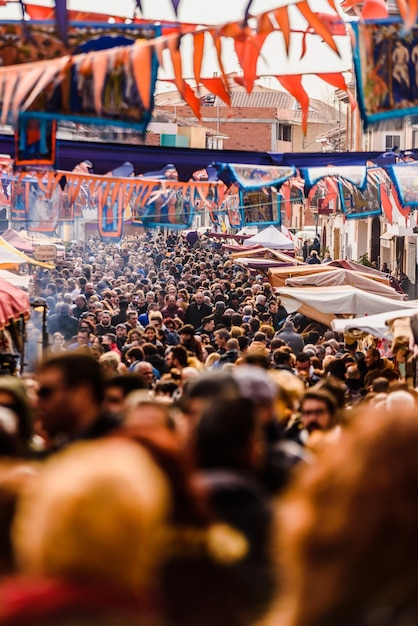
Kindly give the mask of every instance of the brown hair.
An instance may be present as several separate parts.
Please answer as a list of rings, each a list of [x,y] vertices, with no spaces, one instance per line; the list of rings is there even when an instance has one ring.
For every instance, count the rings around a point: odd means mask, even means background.
[[[381,606],[382,598],[385,605],[415,607],[418,590],[418,543],[415,539],[418,522],[418,502],[414,495],[418,489],[418,421],[415,415],[376,412],[369,406],[356,411],[352,424],[337,444],[327,446],[320,455],[320,462],[307,468],[287,495],[283,503],[283,522],[284,530],[282,538],[285,570],[289,577],[289,600],[290,618],[286,624],[293,626],[326,626],[343,621],[349,623],[361,622],[369,610]]]

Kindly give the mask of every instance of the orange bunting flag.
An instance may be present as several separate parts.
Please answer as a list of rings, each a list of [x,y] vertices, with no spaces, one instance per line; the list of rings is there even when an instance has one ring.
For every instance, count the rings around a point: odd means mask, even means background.
[[[194,44],[193,63],[194,75],[197,85],[199,85],[201,80],[201,73],[203,57],[204,49],[204,43],[205,35],[204,31],[200,31],[195,33],[193,37]]]
[[[288,12],[288,7],[281,7],[274,10],[273,14],[276,20],[280,27],[281,32],[282,32],[286,48],[287,55],[289,55],[290,43],[290,24]]]
[[[279,194],[283,197],[286,217],[289,222],[292,216],[292,209],[291,194],[290,196],[291,191],[290,182],[286,181],[280,188]]]
[[[361,18],[365,20],[370,19],[376,19],[387,18],[389,14],[385,0],[365,0],[361,13]]]
[[[342,73],[318,73],[317,76],[334,87],[335,87],[346,92],[348,96],[350,103],[351,109],[355,111],[356,105],[356,101],[352,93],[347,85]]]
[[[94,84],[94,106],[96,111],[100,116],[102,109],[102,96],[108,69],[109,61],[109,56],[99,53],[93,57],[92,62],[92,72]]]
[[[380,198],[383,211],[386,216],[391,224],[393,223],[392,208],[392,203],[389,194],[389,187],[387,183],[380,183]]]
[[[229,93],[226,89],[223,80],[219,77],[215,77],[213,78],[201,79],[201,83],[213,94],[217,95],[221,99],[230,107],[231,102],[231,98]]]
[[[323,22],[319,16],[312,11],[308,4],[306,0],[301,1],[303,2],[299,2],[295,5],[306,20],[315,33],[319,35],[330,48],[340,56],[338,48],[329,29]]]
[[[137,42],[131,47],[132,51],[131,56],[133,74],[140,98],[145,109],[149,109],[151,105],[151,97],[150,88],[152,80],[152,47],[147,43]]]
[[[307,123],[309,104],[310,100],[308,95],[302,85],[302,75],[288,75],[286,76],[276,76],[276,77],[285,89],[300,103],[302,111],[302,128],[304,135],[306,135],[307,129]]]
[[[408,0],[408,9],[407,18],[405,21],[405,30],[408,34],[415,25],[417,17],[418,7],[418,0]]]
[[[221,75],[225,85],[228,85],[228,80],[225,72],[223,63],[222,58],[222,42],[221,37],[217,33],[213,31],[209,31],[213,37],[214,45],[217,55],[218,63],[221,73]]]
[[[19,73],[17,73],[6,76],[5,84],[3,88],[4,90],[3,94],[2,111],[0,121],[1,124],[6,124],[8,114],[13,95],[16,85],[20,78]]]
[[[183,84],[183,89],[181,93],[182,96],[194,113],[199,120],[201,119],[200,102],[195,93],[188,83],[185,80]]]
[[[270,16],[270,12],[264,12],[256,17],[257,21],[257,32],[261,34],[262,33],[266,33],[267,35],[274,31],[275,29],[271,20]]]
[[[235,49],[242,69],[244,74],[244,80],[247,93],[251,93],[255,81],[257,77],[256,66],[261,49],[267,36],[267,32],[253,36],[250,34],[243,40],[235,39]]]

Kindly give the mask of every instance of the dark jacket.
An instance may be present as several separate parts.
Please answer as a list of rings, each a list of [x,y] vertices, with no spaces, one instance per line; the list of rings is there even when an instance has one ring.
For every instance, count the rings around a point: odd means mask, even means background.
[[[201,326],[202,318],[212,314],[212,307],[204,303],[198,305],[195,303],[191,303],[187,308],[184,315],[184,324],[192,324],[195,329],[197,329]]]

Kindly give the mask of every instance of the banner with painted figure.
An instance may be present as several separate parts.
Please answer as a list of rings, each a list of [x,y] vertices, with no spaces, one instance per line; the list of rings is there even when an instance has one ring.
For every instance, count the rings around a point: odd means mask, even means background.
[[[347,182],[344,183],[340,182],[338,183],[342,208],[347,218],[360,219],[367,216],[374,215],[382,215],[382,209],[380,195],[380,185],[372,181],[368,177],[368,183],[365,189],[361,190]]]
[[[162,181],[158,189],[151,193],[146,207],[146,211],[142,219],[144,226],[152,228],[160,226],[168,226],[175,229],[190,228],[192,224],[194,215],[193,198],[192,187],[187,183],[170,183],[166,181]]]
[[[418,207],[418,163],[414,162],[415,163],[401,163],[390,166],[388,169],[389,174],[395,186],[396,191],[403,206],[408,207]]]
[[[240,190],[240,198],[242,217],[242,227],[253,225],[256,226],[280,224],[280,214],[277,193],[274,193],[270,187],[259,190],[248,191]]]
[[[67,46],[63,41],[54,19],[53,9],[37,6],[32,8],[38,13],[30,21],[0,22],[0,58],[2,67],[54,58],[63,57],[70,53],[75,54],[114,47],[131,45],[138,40],[149,40],[153,39],[161,34],[161,27],[150,23],[134,24],[125,24],[123,19],[120,23],[107,23],[107,14],[104,21],[99,22],[100,15],[95,16],[95,21],[87,21],[83,22],[82,18],[75,21],[70,21],[67,32]],[[25,3],[26,10],[31,15],[31,7]],[[70,19],[78,17],[74,14]],[[39,16],[40,11],[45,13]]]
[[[301,168],[300,171],[307,187],[310,188],[319,182],[322,178],[329,177],[342,178],[350,182],[357,187],[361,189],[365,188],[367,184],[367,170],[366,166],[361,166],[357,165],[351,166],[340,166],[336,167],[332,166],[320,167],[315,167]]]
[[[98,228],[100,237],[105,241],[109,240],[113,241],[118,240],[122,237],[123,229],[123,211],[125,198],[124,187],[120,182],[107,182],[100,185],[98,189]]]
[[[38,119],[24,114],[20,114],[15,132],[15,166],[38,165],[55,166],[56,154],[56,128],[57,124],[55,120],[43,119]]]
[[[56,229],[61,209],[62,197],[62,191],[59,185],[52,191],[48,191],[44,186],[41,180],[35,180],[31,179],[26,181],[27,189],[27,193],[26,197],[27,201],[26,211],[27,217],[27,230],[32,232],[53,233]]]
[[[228,218],[229,224],[231,228],[236,228],[240,229],[243,225],[243,221],[240,203],[240,195],[238,190],[236,190],[236,193],[229,193],[225,196],[222,204],[220,209],[224,210]]]
[[[354,60],[358,101],[363,122],[365,127],[372,124],[381,124],[387,121],[418,113],[418,29],[415,25],[407,35],[402,21],[393,18],[374,22],[351,22],[355,35]]]
[[[235,182],[244,189],[258,189],[266,186],[275,185],[280,185],[285,181],[296,174],[296,170],[294,166],[270,166],[233,163],[222,163],[218,162],[213,164],[218,173],[218,177],[228,186]]]
[[[26,222],[27,218],[28,194],[28,185],[26,180],[18,177],[14,179],[12,183],[11,204],[11,222]]]

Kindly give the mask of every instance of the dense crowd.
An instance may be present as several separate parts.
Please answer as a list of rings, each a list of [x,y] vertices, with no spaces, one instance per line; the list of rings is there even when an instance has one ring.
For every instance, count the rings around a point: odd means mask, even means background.
[[[26,365],[21,376],[0,376],[0,570],[0,624],[81,626],[85,624],[120,625],[152,623],[188,626],[245,626],[259,622],[303,626],[415,623],[417,618],[415,569],[418,565],[414,538],[418,515],[413,492],[418,481],[418,394],[415,390],[415,359],[408,337],[399,336],[391,344],[341,335],[299,314],[289,316],[265,276],[249,271],[217,243],[205,238],[150,233],[124,239],[120,246],[96,241],[70,244],[65,261],[52,271],[41,271],[36,278],[36,298],[48,307],[35,307],[27,329]],[[45,330],[49,338],[48,354],[39,354]]]

